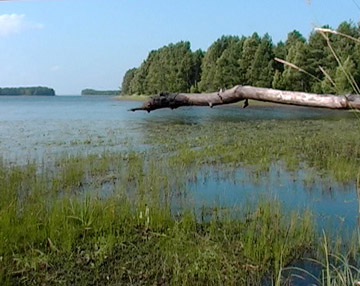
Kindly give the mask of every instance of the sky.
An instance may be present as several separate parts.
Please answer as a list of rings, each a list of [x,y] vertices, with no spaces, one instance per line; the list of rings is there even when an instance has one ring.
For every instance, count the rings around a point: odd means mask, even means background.
[[[314,27],[328,24],[335,29],[342,21],[360,22],[360,0],[197,0],[26,0],[8,1],[0,0],[0,87],[37,86],[46,86],[54,88],[57,95],[79,95],[82,89],[89,88],[105,90],[119,88],[126,70],[140,65],[150,51],[178,41],[190,41],[193,50],[200,49],[206,50],[214,41],[223,35],[250,36],[254,31],[260,34],[269,33],[275,43],[286,38],[288,33],[296,28],[307,38]]]

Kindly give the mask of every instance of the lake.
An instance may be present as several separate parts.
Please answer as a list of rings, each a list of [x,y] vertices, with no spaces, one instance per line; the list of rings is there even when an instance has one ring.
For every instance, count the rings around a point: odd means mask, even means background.
[[[149,129],[149,123],[153,127],[158,125],[170,127],[175,124],[191,125],[198,124],[210,124],[214,122],[232,122],[282,120],[294,120],[327,119],[332,120],[354,117],[350,113],[320,109],[286,106],[277,107],[265,106],[251,106],[245,109],[241,109],[237,106],[216,107],[212,109],[206,108],[182,108],[174,111],[170,110],[160,110],[149,114],[145,112],[128,112],[128,109],[139,106],[142,102],[130,101],[121,101],[115,100],[111,97],[102,97],[92,96],[84,97],[78,96],[34,97],[16,96],[0,96],[0,150],[3,157],[11,162],[19,163],[36,158],[42,159],[52,155],[70,152],[97,152],[107,150],[111,151],[124,149],[124,141],[133,140],[134,145],[142,143],[143,128]]]
[[[189,144],[189,150],[196,150],[205,148],[217,139],[227,144],[226,140],[238,135],[218,132],[223,128],[233,130],[242,126],[266,129],[293,124],[304,125],[307,132],[312,128],[316,131],[321,125],[345,123],[359,125],[355,114],[347,112],[289,106],[251,105],[245,109],[234,106],[228,106],[211,108],[181,108],[177,110],[161,110],[149,113],[141,112],[129,112],[128,109],[138,106],[141,102],[121,101],[108,97],[55,96],[57,97],[0,97],[0,155],[7,164],[21,165],[31,161],[50,163],[54,158],[71,154],[102,154],[106,152],[122,152],[130,150],[141,152],[152,149],[160,153],[171,153],[176,149],[171,142],[176,139],[180,145],[190,138],[195,138]],[[193,207],[200,214],[201,208],[225,207],[236,208],[256,202],[261,196],[279,199],[286,209],[311,209],[315,214],[319,228],[330,228],[339,231],[352,229],[357,225],[358,207],[355,176],[340,180],[328,173],[327,167],[300,163],[296,168],[289,168],[282,160],[269,159],[264,170],[253,169],[257,162],[242,163],[231,169],[231,175],[218,169],[200,170],[194,179],[186,181],[186,199],[182,196],[173,196],[173,209],[180,210],[184,205]],[[208,139],[195,139],[196,131],[211,128],[218,131],[216,139],[207,133]],[[175,137],[185,131],[181,139]],[[196,140],[204,140],[197,145]],[[244,137],[250,135],[249,131]],[[191,134],[186,133],[189,129]]]

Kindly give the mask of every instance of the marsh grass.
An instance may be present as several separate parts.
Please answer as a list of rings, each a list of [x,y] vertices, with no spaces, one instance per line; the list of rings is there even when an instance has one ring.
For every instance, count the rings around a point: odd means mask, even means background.
[[[297,170],[304,162],[309,168],[314,168],[320,173],[329,174],[339,181],[355,181],[359,169],[360,147],[360,122],[355,119],[337,120],[271,121],[224,123],[211,122],[211,124],[190,126],[174,125],[170,128],[166,125],[158,125],[154,128],[150,126],[144,130],[148,143],[163,154],[171,157],[170,164],[176,166],[187,166],[192,165],[196,170],[199,166],[210,165],[227,170],[232,170],[244,166],[253,166],[253,171],[266,171],[274,161],[283,161],[286,165],[288,170]]]
[[[174,215],[168,203],[164,198],[164,190],[173,191],[169,173],[163,171],[169,166],[149,161],[143,155],[131,153],[125,154],[61,158],[51,167],[28,165],[20,167],[0,167],[0,242],[0,285],[60,285],[136,284],[211,285],[258,284],[265,279],[274,280],[280,264],[286,265],[298,258],[312,246],[314,229],[310,213],[285,215],[278,201],[261,201],[254,210],[245,210],[239,219],[215,213],[207,221],[199,221],[193,211],[188,209]],[[97,179],[109,173],[113,174],[117,187],[108,195],[102,194],[101,189],[104,182]],[[95,191],[87,192],[88,187]]]
[[[348,240],[346,247],[342,245],[340,237],[331,243],[324,231],[322,244],[318,249],[322,250],[322,255],[316,259],[311,259],[312,262],[319,265],[321,270],[321,274],[319,278],[312,273],[301,268],[291,267],[287,269],[291,271],[296,270],[309,276],[314,280],[317,285],[331,286],[360,285],[360,262],[358,258],[360,247],[360,197],[359,193],[360,187],[359,148],[349,144],[349,137],[353,137],[352,130],[344,125],[339,127],[344,129],[349,133],[339,137],[339,132],[335,133],[339,140],[338,144],[332,146],[336,146],[336,150],[332,149],[330,145],[325,145],[323,149],[325,156],[316,148],[316,153],[313,155],[314,161],[310,161],[310,165],[317,166],[316,162],[321,162],[319,166],[331,170],[337,179],[356,178],[356,186],[358,201],[358,226],[350,243]],[[353,76],[346,71],[342,62],[334,49],[328,36],[330,34],[341,36],[351,40],[358,44],[360,43],[359,39],[350,36],[331,29],[320,28],[316,28],[315,31],[321,34],[325,40],[330,51],[351,86],[354,93],[359,94],[360,90],[358,85]],[[317,78],[298,67],[288,62],[275,59],[292,68],[309,75],[317,80]],[[320,69],[324,74],[327,79],[333,86],[334,90],[338,90],[335,82],[323,68],[319,66]],[[358,129],[360,121],[358,113],[354,113],[354,124]],[[351,164],[345,155],[355,154],[355,161]],[[321,160],[326,156],[327,160]],[[281,280],[281,274],[277,282]],[[309,162],[307,157],[304,161]]]
[[[319,178],[312,173],[329,175],[342,182],[355,182],[359,172],[360,138],[358,122],[350,119],[329,121],[318,120],[221,123],[214,122],[198,125],[171,125],[162,124],[144,125],[144,143],[152,146],[145,150],[91,155],[69,155],[41,163],[30,162],[21,166],[13,166],[0,159],[0,285],[142,285],[146,284],[179,285],[256,285],[267,283],[279,285],[286,283],[283,273],[287,266],[316,251],[318,241],[311,212],[307,211],[301,213],[285,210],[277,200],[261,199],[252,207],[242,205],[237,209],[203,206],[201,216],[187,201],[188,183],[214,176],[236,180],[235,170],[245,167],[254,180],[266,173],[274,162],[283,162],[289,171],[305,166],[310,170],[309,183]],[[174,198],[185,201],[181,208],[174,208]],[[352,244],[352,258],[358,253],[358,242]]]
[[[296,279],[311,281],[311,285],[334,286],[341,286],[358,285],[360,280],[360,270],[356,266],[359,262],[356,254],[354,257],[351,253],[346,253],[342,252],[337,249],[333,249],[333,246],[324,230],[323,235],[318,247],[319,252],[316,258],[306,258],[307,264],[311,265],[311,270],[306,270],[306,269],[294,266],[286,267],[282,269],[282,273],[291,274],[286,276],[288,282]],[[317,269],[317,271],[313,270]]]

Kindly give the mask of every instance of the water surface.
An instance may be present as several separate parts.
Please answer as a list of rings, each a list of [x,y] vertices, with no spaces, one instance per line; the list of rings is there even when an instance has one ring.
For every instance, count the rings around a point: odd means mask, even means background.
[[[202,126],[220,122],[227,123],[258,122],[270,121],[275,123],[279,121],[323,120],[332,121],[347,118],[351,119],[355,116],[348,112],[289,106],[263,106],[251,105],[245,109],[235,106],[216,107],[211,109],[190,107],[173,110],[161,110],[149,113],[143,112],[129,112],[128,109],[138,106],[140,102],[119,101],[109,97],[90,97],[71,96],[41,97],[2,97],[0,99],[0,155],[8,164],[23,164],[30,160],[47,161],[64,154],[82,154],[123,151],[131,149],[136,150],[144,150],[149,147],[146,143],[147,130],[160,126],[170,128],[175,125],[192,126]],[[326,181],[317,178],[310,184],[306,183],[306,177],[309,172],[317,172],[306,168],[291,172],[287,171],[281,164],[274,162],[268,172],[262,174],[256,181],[248,173],[246,168],[240,168],[233,179],[214,175],[204,177],[200,175],[196,181],[187,183],[188,192],[186,203],[199,210],[202,206],[213,207],[240,207],[255,201],[263,195],[280,199],[287,209],[297,208],[302,209],[310,209],[314,212],[321,227],[331,224],[336,228],[346,226],[352,227],[356,226],[357,208],[356,186],[355,181],[341,183],[329,177]]]

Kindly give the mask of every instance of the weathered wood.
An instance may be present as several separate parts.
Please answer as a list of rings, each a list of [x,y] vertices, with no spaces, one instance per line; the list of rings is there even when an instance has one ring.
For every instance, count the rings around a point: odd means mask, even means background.
[[[151,98],[147,101],[143,103],[141,107],[130,109],[130,111],[136,111],[141,110],[150,112],[151,111],[163,108],[169,108],[174,109],[183,106],[207,106],[211,107],[219,105],[234,103],[245,100],[244,107],[247,107],[247,99],[284,104],[335,109],[351,109],[360,110],[360,95],[341,95],[343,96],[325,94],[327,95],[300,92],[287,91],[272,89],[238,85],[230,89],[211,93],[161,93]]]

